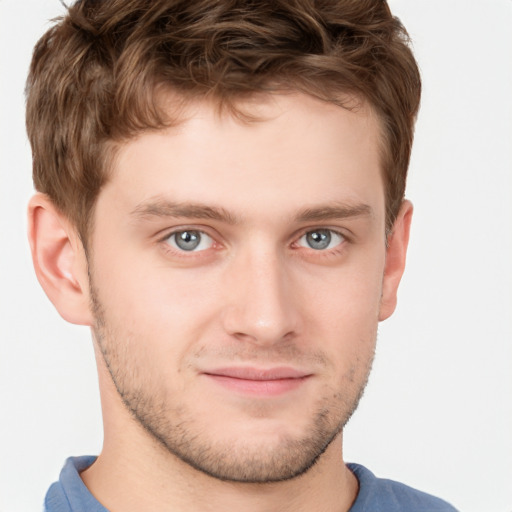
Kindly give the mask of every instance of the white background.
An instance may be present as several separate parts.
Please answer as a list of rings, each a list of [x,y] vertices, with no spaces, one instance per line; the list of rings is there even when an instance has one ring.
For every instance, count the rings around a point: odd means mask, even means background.
[[[512,0],[391,0],[391,7],[410,31],[423,76],[424,93],[411,166],[408,193],[416,208],[408,265],[396,315],[381,326],[376,363],[365,398],[345,433],[346,458],[366,465],[378,475],[396,479],[441,496],[466,512],[512,512],[512,25]],[[0,490],[0,512],[39,511],[47,486],[55,479],[66,456],[99,453],[102,441],[100,407],[90,338],[87,329],[66,324],[57,314],[40,289],[31,266],[25,232],[25,207],[31,192],[31,156],[24,129],[24,82],[33,44],[48,26],[47,20],[63,11],[58,0],[0,0]]]

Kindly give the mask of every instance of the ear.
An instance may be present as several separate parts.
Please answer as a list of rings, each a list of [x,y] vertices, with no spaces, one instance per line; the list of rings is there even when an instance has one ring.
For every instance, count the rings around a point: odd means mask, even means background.
[[[28,234],[32,255],[33,263],[38,280],[50,300],[64,319],[71,323],[85,325],[92,325],[93,319],[89,304],[89,282],[86,255],[81,241],[75,229],[67,219],[54,205],[46,195],[37,192],[30,200],[28,210]]]
[[[397,292],[399,284],[405,268],[406,258],[413,207],[411,201],[405,200],[402,204],[394,224],[392,232],[388,237],[388,244],[386,252],[386,259],[383,279],[383,283],[379,317],[379,322],[387,319],[395,310],[397,302]]]

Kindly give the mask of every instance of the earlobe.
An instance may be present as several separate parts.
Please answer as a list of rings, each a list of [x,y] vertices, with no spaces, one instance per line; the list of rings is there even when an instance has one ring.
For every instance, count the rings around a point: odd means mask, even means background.
[[[392,233],[388,236],[388,246],[386,252],[386,260],[384,272],[381,301],[379,315],[379,321],[385,320],[394,312],[397,302],[397,293],[399,284],[405,268],[406,258],[413,207],[410,201],[404,200],[394,224]]]
[[[75,324],[92,325],[92,317],[89,305],[89,288],[87,266],[87,262],[82,244],[75,229],[65,217],[58,210],[46,195],[37,193],[30,200],[28,210],[28,233],[34,267],[39,282],[50,300],[64,319]]]

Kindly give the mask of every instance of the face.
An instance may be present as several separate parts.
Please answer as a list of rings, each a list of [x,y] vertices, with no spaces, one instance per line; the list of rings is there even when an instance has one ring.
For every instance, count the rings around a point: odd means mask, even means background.
[[[356,406],[366,382],[374,352],[385,262],[384,191],[379,165],[378,122],[368,109],[349,111],[298,94],[276,95],[253,106],[262,120],[248,124],[220,114],[206,102],[192,106],[182,125],[165,131],[145,133],[121,147],[111,179],[98,196],[89,262],[95,319],[94,335],[119,395],[136,420],[163,449],[205,473],[224,480],[262,482],[289,479],[309,469],[341,431]]]

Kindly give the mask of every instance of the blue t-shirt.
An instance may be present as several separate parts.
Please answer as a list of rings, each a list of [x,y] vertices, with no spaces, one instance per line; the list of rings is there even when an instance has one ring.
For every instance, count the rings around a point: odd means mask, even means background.
[[[397,482],[379,478],[363,466],[351,463],[347,465],[359,481],[359,493],[349,512],[458,512],[452,506],[440,499],[416,490]],[[52,484],[46,496],[44,512],[109,512],[92,495],[81,480],[79,473],[91,465],[97,457],[91,456],[68,458],[60,474],[59,481]]]

